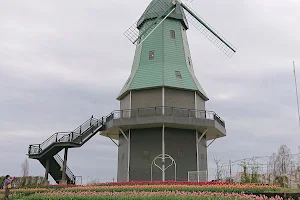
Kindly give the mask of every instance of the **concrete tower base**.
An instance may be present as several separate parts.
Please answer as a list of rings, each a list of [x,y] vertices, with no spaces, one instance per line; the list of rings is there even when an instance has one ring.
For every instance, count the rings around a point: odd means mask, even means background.
[[[163,153],[163,145],[165,154],[170,156],[175,160],[175,164],[169,167],[165,172],[165,181],[171,180],[184,181],[188,181],[188,171],[197,171],[197,150],[196,141],[197,135],[202,135],[199,133],[197,134],[195,130],[182,129],[178,129],[165,127],[163,132],[163,127],[156,127],[158,128],[136,129],[132,129],[124,132],[126,139],[122,134],[119,139],[118,158],[118,176],[117,181],[129,181],[151,181],[151,164],[152,166],[152,181],[163,181],[163,171],[153,164],[154,158]],[[206,139],[204,136],[198,144],[199,157],[199,171],[207,171],[207,154]],[[172,160],[166,158],[165,163],[165,168],[172,164]],[[161,159],[156,159],[156,164],[162,168],[163,164]],[[129,174],[128,171],[128,163],[129,165]],[[176,175],[175,172],[175,166],[176,164]],[[163,142],[163,137],[164,139],[164,145]]]
[[[118,149],[118,181],[151,181],[151,167],[153,168],[152,179],[154,181],[175,180],[188,181],[188,172],[193,171],[207,171],[207,141],[214,140],[226,135],[225,123],[215,112],[205,110],[205,102],[196,91],[181,90],[169,88],[153,88],[153,89],[134,91],[129,92],[120,102],[121,110],[112,112],[106,119],[106,129],[100,134],[111,139],[119,140]],[[158,159],[153,162],[157,156],[163,156]],[[174,165],[167,167],[173,162]],[[176,176],[175,173],[175,164],[176,166]],[[161,172],[165,169],[165,173]]]

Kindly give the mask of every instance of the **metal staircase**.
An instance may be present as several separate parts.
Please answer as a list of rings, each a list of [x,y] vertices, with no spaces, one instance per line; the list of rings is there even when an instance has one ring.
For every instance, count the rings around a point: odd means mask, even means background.
[[[29,158],[39,160],[41,164],[46,168],[46,174],[50,174],[57,183],[59,183],[63,175],[62,171],[63,167],[63,160],[58,154],[62,149],[75,148],[81,147],[85,143],[98,132],[103,130],[105,126],[104,120],[96,119],[92,117],[80,126],[71,132],[59,132],[54,134],[42,143],[40,144],[35,144],[29,145],[28,154]],[[76,177],[66,165],[66,178],[68,184],[76,184]]]

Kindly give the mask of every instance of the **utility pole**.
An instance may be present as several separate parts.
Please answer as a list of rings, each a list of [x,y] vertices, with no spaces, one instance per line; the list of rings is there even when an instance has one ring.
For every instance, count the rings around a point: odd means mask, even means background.
[[[270,174],[269,169],[270,171],[269,166],[269,160],[267,163],[267,179],[269,186],[270,184],[270,175],[269,172]]]
[[[297,103],[298,113],[299,127],[300,125],[300,118],[299,103],[298,93],[297,84],[296,71],[295,67],[295,63],[293,60],[293,68],[295,83],[296,95]]]
[[[229,182],[231,183],[232,176],[231,171],[231,160],[229,160],[229,168],[230,178]]]

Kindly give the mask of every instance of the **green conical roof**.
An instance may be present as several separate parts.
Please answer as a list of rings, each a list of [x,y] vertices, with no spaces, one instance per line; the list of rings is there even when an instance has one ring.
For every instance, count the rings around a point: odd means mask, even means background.
[[[150,19],[154,19],[161,15],[164,17],[168,14],[167,13],[165,14],[166,11],[172,6],[174,6],[173,1],[174,0],[152,0],[152,1],[138,21],[137,26],[138,29],[140,29],[144,22]],[[181,5],[176,1],[176,8],[169,16],[169,18],[172,18],[182,20],[182,22],[186,29],[188,29],[188,23],[183,9]]]
[[[185,16],[183,11],[177,12],[179,8],[170,15],[172,16],[164,20],[149,36],[146,40],[137,46],[130,76],[129,77],[117,98],[119,100],[130,91],[161,87],[167,87],[186,90],[196,91],[204,100],[208,100],[208,98],[202,87],[194,74],[193,65],[186,33],[187,29],[184,22]],[[150,20],[151,7],[149,6],[139,21],[141,28],[144,20]],[[153,0],[152,3],[160,1],[172,3],[172,0]]]

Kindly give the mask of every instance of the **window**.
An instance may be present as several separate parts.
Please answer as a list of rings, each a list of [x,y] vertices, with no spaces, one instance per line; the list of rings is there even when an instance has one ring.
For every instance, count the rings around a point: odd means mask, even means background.
[[[176,38],[175,31],[174,30],[170,30],[170,35],[172,39],[175,39]]]
[[[176,78],[181,79],[182,79],[182,77],[180,71],[175,71]]]
[[[153,60],[154,58],[154,50],[153,50],[149,52],[149,60]]]

